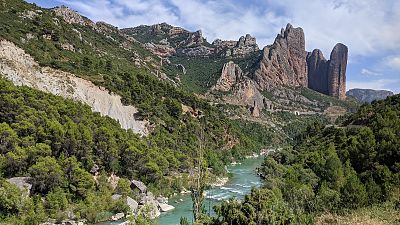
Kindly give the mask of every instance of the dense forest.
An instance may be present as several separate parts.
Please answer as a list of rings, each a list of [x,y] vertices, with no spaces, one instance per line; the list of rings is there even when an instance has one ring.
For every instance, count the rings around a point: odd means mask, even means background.
[[[373,209],[379,207],[376,211],[389,224],[399,223],[400,213],[400,138],[400,94],[381,101],[376,101],[361,107],[359,111],[344,119],[343,125],[336,127],[326,127],[319,123],[315,123],[296,139],[297,143],[292,147],[273,153],[266,158],[259,171],[264,179],[264,187],[260,189],[253,189],[249,195],[241,202],[234,200],[223,203],[215,208],[218,217],[212,220],[207,219],[209,224],[314,224],[319,216],[328,213],[345,215],[361,208]],[[321,224],[329,223],[328,220]]]
[[[50,212],[63,212],[69,209],[75,211],[84,218],[94,218],[93,221],[99,220],[92,216],[104,211],[119,211],[112,207],[118,207],[107,203],[113,191],[107,188],[107,184],[95,184],[92,176],[89,172],[95,164],[100,168],[102,176],[106,177],[112,173],[127,179],[139,179],[148,184],[155,193],[169,194],[174,190],[179,191],[185,183],[171,175],[177,172],[186,173],[191,165],[191,157],[198,144],[196,133],[200,128],[190,115],[181,115],[181,111],[176,115],[187,121],[186,125],[180,124],[180,129],[170,133],[163,128],[159,128],[146,138],[142,138],[128,130],[123,130],[116,121],[92,112],[88,106],[48,94],[26,87],[16,87],[10,82],[0,79],[0,175],[2,179],[18,176],[28,176],[33,178],[33,185],[31,201],[38,201],[34,203],[19,204],[23,199],[12,199],[20,196],[16,189],[2,180],[2,188],[1,217],[15,219],[17,215],[21,220],[42,219],[44,214],[36,213],[27,214],[33,210],[42,210],[47,215],[54,217]],[[215,141],[207,141],[206,146],[206,159],[210,167],[214,169],[215,174],[224,173],[224,163],[232,157],[238,157],[242,156],[240,148],[247,149],[257,148],[266,144],[257,139],[268,132],[259,126],[236,122],[231,124],[231,129],[256,134],[250,135],[240,134],[242,141],[240,145],[232,150],[219,151],[212,148]],[[40,197],[54,197],[54,205],[41,206]],[[21,215],[35,217],[30,219],[25,218]]]

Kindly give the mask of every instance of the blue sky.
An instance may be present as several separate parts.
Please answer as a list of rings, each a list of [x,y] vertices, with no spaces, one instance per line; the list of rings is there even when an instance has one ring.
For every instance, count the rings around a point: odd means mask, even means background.
[[[260,47],[271,44],[276,36],[287,23],[304,28],[306,39],[306,50],[311,51],[315,48],[321,49],[327,59],[334,45],[338,42],[346,44],[349,48],[349,59],[347,77],[347,88],[362,88],[385,89],[400,93],[400,1],[396,0],[273,0],[95,0],[27,0],[43,7],[51,7],[59,5],[66,5],[95,21],[104,21],[119,27],[132,27],[144,24],[152,24],[164,22],[193,31],[201,29],[207,40],[211,42],[216,38],[236,40],[241,36],[248,33],[256,37]]]

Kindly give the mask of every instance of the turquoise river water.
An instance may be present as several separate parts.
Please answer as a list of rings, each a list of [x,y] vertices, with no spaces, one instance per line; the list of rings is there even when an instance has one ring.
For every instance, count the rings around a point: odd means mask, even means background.
[[[216,187],[206,191],[205,208],[207,210],[211,209],[211,215],[213,215],[212,207],[220,201],[229,199],[233,197],[236,198],[241,199],[250,191],[253,186],[258,187],[261,185],[261,181],[255,172],[256,167],[260,166],[263,160],[263,156],[258,158],[247,159],[238,164],[226,167],[232,176],[227,184],[221,187]],[[193,218],[192,211],[192,203],[190,195],[180,195],[169,198],[169,204],[175,206],[175,209],[169,212],[163,213],[161,215],[157,220],[157,224],[162,225],[179,225],[180,219],[182,217],[186,217],[191,222]],[[118,225],[118,222],[108,222],[101,225]]]

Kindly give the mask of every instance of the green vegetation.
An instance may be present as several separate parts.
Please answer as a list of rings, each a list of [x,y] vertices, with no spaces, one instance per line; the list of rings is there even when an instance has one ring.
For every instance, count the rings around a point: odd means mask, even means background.
[[[176,64],[182,64],[186,69],[186,75],[181,72],[179,74],[180,80],[182,83],[182,87],[189,91],[197,93],[205,93],[208,89],[212,87],[220,77],[223,66],[229,60],[215,57],[210,58],[194,57],[171,57],[171,63]],[[168,70],[164,72],[168,74]],[[177,74],[173,74],[174,77]]]
[[[307,98],[312,101],[316,101],[320,103],[323,107],[324,108],[326,108],[331,105],[340,106],[350,110],[351,111],[355,111],[359,108],[359,103],[356,101],[352,99],[344,101],[330,96],[325,95],[308,88],[300,88],[300,93]]]
[[[218,217],[213,219],[212,224],[311,224],[319,222],[331,214],[347,215],[351,213],[349,220],[353,220],[351,215],[357,214],[362,210],[376,210],[376,206],[380,211],[393,213],[388,220],[399,218],[400,202],[400,149],[400,113],[400,94],[381,101],[377,101],[369,105],[362,106],[360,110],[348,118],[340,128],[326,127],[319,123],[315,123],[306,130],[293,148],[286,148],[267,157],[259,171],[265,180],[265,185],[261,190],[254,189],[242,202],[232,201],[223,203],[215,208]],[[347,220],[340,217],[338,220]],[[315,217],[319,216],[316,222]]]

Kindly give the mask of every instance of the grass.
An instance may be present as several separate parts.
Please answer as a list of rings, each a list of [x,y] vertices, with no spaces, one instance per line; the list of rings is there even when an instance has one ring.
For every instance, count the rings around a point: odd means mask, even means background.
[[[339,215],[327,213],[319,216],[316,219],[316,225],[400,225],[400,211],[395,209],[387,205],[382,206],[373,206],[356,210],[348,214],[344,215]]]

